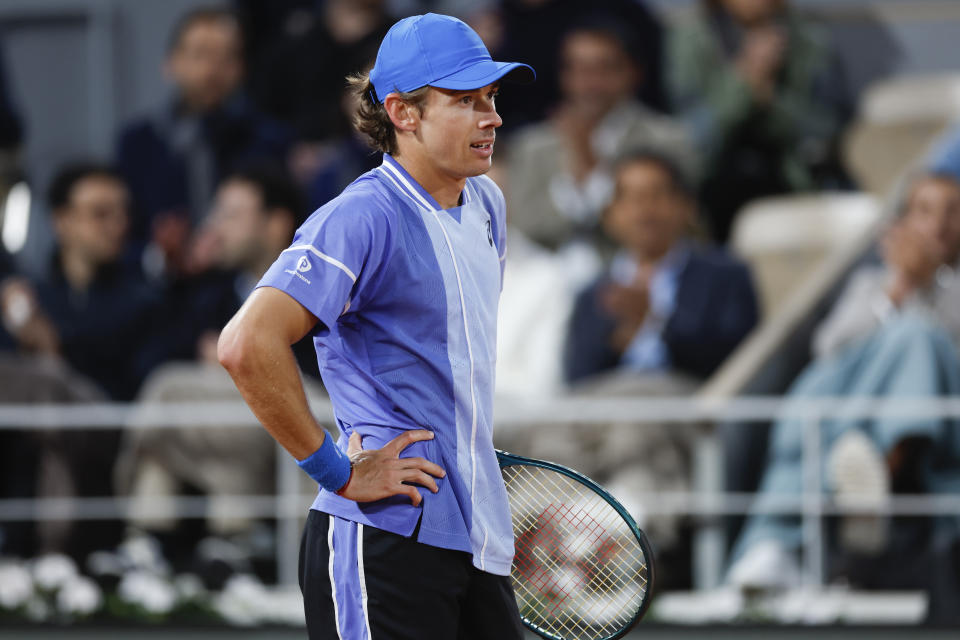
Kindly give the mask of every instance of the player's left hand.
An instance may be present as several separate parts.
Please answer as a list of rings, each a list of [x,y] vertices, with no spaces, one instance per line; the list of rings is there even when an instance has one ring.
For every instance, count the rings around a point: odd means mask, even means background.
[[[379,449],[362,450],[361,437],[356,431],[349,437],[347,453],[351,460],[353,468],[352,474],[346,486],[337,493],[343,497],[359,502],[369,502],[396,495],[408,495],[415,507],[422,503],[422,495],[411,483],[423,486],[436,493],[438,489],[435,478],[445,478],[445,471],[437,465],[421,457],[400,458],[400,453],[413,442],[433,439],[434,435],[431,431],[418,429],[404,432]]]

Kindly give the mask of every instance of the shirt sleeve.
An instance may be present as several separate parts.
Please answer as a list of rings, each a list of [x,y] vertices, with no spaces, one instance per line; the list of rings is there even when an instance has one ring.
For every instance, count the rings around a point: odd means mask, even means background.
[[[283,251],[259,282],[257,287],[270,286],[285,292],[311,312],[328,328],[333,326],[342,314],[360,309],[371,283],[376,280],[380,266],[385,260],[389,235],[386,217],[354,198],[338,199],[314,213],[296,233],[290,247]]]

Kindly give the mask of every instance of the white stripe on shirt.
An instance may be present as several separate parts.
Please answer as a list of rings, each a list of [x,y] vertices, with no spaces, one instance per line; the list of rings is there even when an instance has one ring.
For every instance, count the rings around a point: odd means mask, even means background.
[[[466,312],[465,300],[460,272],[453,246],[449,236],[438,213],[433,211],[433,215],[443,234],[454,267],[458,288],[464,332],[470,365],[469,374],[469,383],[471,402],[471,426],[470,455],[472,467],[470,489],[472,501],[475,501],[477,463],[476,448],[476,439],[478,426],[477,417],[477,407],[474,382],[475,366]],[[480,569],[485,571],[485,561],[481,551],[480,558]]]
[[[396,188],[400,193],[412,201],[420,210],[429,211],[421,202],[414,198],[394,179],[392,175],[381,166],[379,169],[383,172],[385,176]]]
[[[397,168],[388,162],[384,162],[381,166],[384,167],[395,175],[407,188],[420,203],[429,211],[436,211],[438,210],[425,199],[410,183]]]
[[[340,261],[332,257],[321,252],[311,245],[306,244],[292,246],[281,253],[283,253],[300,250],[308,250],[321,259],[337,267],[349,276],[354,283],[356,282],[357,278],[353,271]]]

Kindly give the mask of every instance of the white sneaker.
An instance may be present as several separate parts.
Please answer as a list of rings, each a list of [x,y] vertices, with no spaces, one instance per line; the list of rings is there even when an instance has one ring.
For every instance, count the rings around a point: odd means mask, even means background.
[[[726,583],[746,591],[759,591],[788,589],[799,586],[801,581],[800,568],[796,557],[775,540],[769,539],[755,543],[740,557],[728,571]]]
[[[864,433],[858,430],[851,430],[839,438],[829,452],[827,463],[827,486],[832,489],[837,506],[856,508],[855,513],[841,517],[839,532],[839,541],[842,547],[850,551],[866,554],[877,554],[886,547],[889,535],[889,519],[883,512],[889,501],[891,489],[891,481],[889,469],[880,451]]]

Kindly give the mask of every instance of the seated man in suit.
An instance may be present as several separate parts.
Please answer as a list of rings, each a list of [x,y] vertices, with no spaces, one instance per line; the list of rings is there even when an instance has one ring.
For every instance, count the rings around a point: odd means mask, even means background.
[[[679,168],[665,156],[647,150],[627,156],[616,165],[614,199],[602,218],[604,230],[621,248],[602,275],[578,295],[571,317],[564,355],[564,371],[575,392],[593,395],[675,395],[689,393],[719,366],[756,324],[759,311],[749,269],[719,249],[698,245],[691,236],[695,220],[695,201]],[[685,491],[691,487],[690,461],[698,433],[695,425],[672,423],[632,423],[596,424],[593,429],[578,425],[550,425],[551,438],[531,438],[530,454],[571,464],[602,481],[640,518],[655,547],[673,588],[685,586],[682,575],[688,555],[679,544],[679,517],[662,513],[653,519],[644,517],[643,492]]]
[[[573,310],[564,359],[565,376],[572,383],[617,368],[646,373],[677,374],[702,380],[711,374],[758,322],[757,298],[748,268],[719,249],[697,245],[689,236],[695,222],[695,202],[679,169],[670,159],[648,150],[627,157],[617,165],[615,195],[603,218],[604,231],[621,247],[604,274],[578,296]]]

